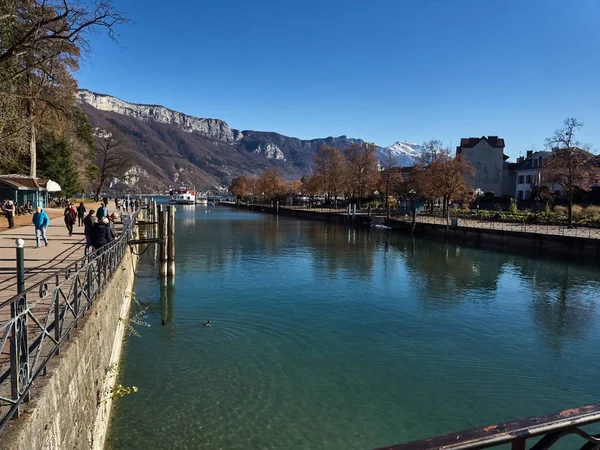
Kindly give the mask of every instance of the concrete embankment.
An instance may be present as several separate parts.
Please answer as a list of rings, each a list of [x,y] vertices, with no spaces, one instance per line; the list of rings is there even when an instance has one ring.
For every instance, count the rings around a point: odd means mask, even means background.
[[[261,205],[245,204],[238,204],[231,202],[221,202],[220,205],[246,210],[266,213],[275,215],[305,219],[322,221],[330,223],[344,225],[359,228],[367,228],[370,224],[370,219],[365,215],[349,216],[340,212],[331,213],[333,212],[309,210],[298,208],[290,208],[273,206],[273,207]]]
[[[600,262],[600,239],[581,237],[493,229],[463,226],[447,227],[441,224],[417,222],[413,233],[418,236],[425,236],[440,240],[450,240],[467,245],[504,251],[520,251],[547,257],[566,257],[583,261]],[[295,208],[275,207],[256,205],[238,205],[232,202],[222,203],[222,205],[242,209],[305,219],[325,221],[331,223],[366,228],[370,226],[371,220],[365,215],[358,215],[354,218],[344,214]],[[413,234],[412,223],[403,221],[392,220],[384,222],[394,230],[409,234]]]
[[[414,232],[415,236],[425,236],[440,240],[450,240],[478,247],[505,251],[521,251],[546,257],[564,257],[593,262],[600,262],[600,239],[589,238],[504,230],[497,230],[473,227],[459,226],[455,227],[438,224],[416,222]],[[408,222],[391,220],[386,223],[394,229],[408,234],[412,233],[412,224]]]
[[[112,403],[106,390],[115,383],[114,373],[107,370],[111,364],[118,363],[121,353],[126,321],[120,319],[128,318],[138,257],[128,249],[120,266],[103,291],[98,295],[93,304],[61,349],[60,355],[53,357],[48,364],[46,376],[39,377],[31,392],[31,401],[23,405],[20,417],[10,422],[0,435],[0,450],[61,449],[102,449],[104,445]]]

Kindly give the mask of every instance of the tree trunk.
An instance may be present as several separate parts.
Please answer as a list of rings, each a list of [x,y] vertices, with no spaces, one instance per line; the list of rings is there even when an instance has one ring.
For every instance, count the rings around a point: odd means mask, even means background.
[[[34,123],[32,121],[31,126],[30,152],[30,176],[33,178],[37,178],[37,164],[36,141],[36,132]]]
[[[568,226],[571,227],[572,227],[572,211],[573,201],[572,190],[569,190],[568,199]]]

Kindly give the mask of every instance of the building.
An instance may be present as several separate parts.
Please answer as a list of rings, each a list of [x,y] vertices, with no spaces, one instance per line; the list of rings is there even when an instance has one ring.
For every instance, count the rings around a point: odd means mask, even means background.
[[[49,192],[57,192],[61,190],[60,186],[56,183],[50,180],[19,175],[0,175],[0,202],[6,200],[11,200],[20,205],[24,205],[30,201],[33,207],[40,206],[45,209],[48,206]]]
[[[502,189],[507,186],[503,184],[503,174],[509,171],[504,162],[509,158],[504,153],[505,141],[497,136],[483,136],[480,138],[462,138],[460,144],[457,148],[456,152],[457,156],[462,155],[472,166],[475,170],[475,174],[469,177],[468,181],[474,189],[479,189],[485,193],[493,192],[497,196],[508,193]]]
[[[516,180],[514,192],[512,194],[518,200],[534,200],[536,195],[536,191],[539,187],[544,186],[544,182],[543,169],[546,165],[547,159],[553,156],[551,151],[527,151],[527,156],[518,158],[517,161],[517,166],[515,170]],[[548,186],[555,195],[562,195],[562,188],[558,185]]]

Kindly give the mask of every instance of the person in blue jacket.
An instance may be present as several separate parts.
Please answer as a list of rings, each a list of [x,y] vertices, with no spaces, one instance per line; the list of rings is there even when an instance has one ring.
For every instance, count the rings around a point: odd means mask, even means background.
[[[46,246],[48,246],[48,242],[46,232],[47,227],[49,226],[50,221],[48,215],[38,206],[33,216],[32,221],[35,227],[36,235],[36,248],[40,248],[40,234],[43,239]]]

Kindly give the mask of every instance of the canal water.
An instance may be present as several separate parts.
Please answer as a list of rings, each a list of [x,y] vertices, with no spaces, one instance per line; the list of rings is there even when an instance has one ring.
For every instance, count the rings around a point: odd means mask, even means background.
[[[139,386],[139,392],[123,398],[115,405],[108,446],[115,449],[366,449],[596,402],[600,393],[597,362],[600,358],[600,285],[597,266],[493,252],[380,231],[350,230],[343,227],[215,207],[178,207],[176,225],[177,260],[175,281],[161,287],[152,247],[141,257],[135,291],[140,302],[148,307],[147,327],[138,327],[141,337],[129,337],[121,369],[123,384]],[[213,327],[202,327],[209,318]]]

